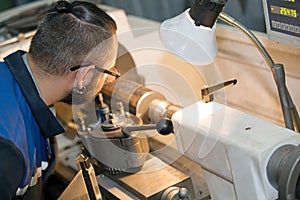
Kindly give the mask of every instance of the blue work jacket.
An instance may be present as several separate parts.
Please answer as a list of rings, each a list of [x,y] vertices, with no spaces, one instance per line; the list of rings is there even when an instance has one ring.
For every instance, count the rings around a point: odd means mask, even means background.
[[[4,58],[4,62],[0,62],[0,154],[1,159],[0,170],[0,199],[41,199],[42,181],[43,171],[48,168],[49,161],[53,156],[50,151],[48,139],[60,133],[64,132],[64,130],[50,110],[40,97],[31,75],[28,70],[22,58],[24,51],[18,51]]]

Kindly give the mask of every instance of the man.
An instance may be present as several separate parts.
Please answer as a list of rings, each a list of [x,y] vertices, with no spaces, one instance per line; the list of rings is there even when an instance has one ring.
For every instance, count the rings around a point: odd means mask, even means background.
[[[0,155],[2,163],[0,165],[0,199],[41,199],[42,176],[49,167],[49,163],[54,156],[47,140],[64,131],[48,107],[59,101],[78,104],[93,99],[101,89],[106,79],[119,75],[112,72],[117,52],[116,25],[113,19],[95,5],[87,2],[77,2],[69,3],[65,1],[58,1],[55,6],[44,14],[36,33],[31,42],[29,52],[18,51],[6,57],[0,65]]]

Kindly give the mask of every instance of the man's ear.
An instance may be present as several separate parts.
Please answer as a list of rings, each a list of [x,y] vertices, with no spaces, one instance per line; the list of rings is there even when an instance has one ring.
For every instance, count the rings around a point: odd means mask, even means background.
[[[90,65],[88,66],[87,66],[80,68],[76,71],[75,83],[75,87],[79,88],[77,89],[82,89],[85,84],[89,84],[90,83],[93,76],[93,71],[95,68],[95,66],[94,65]]]

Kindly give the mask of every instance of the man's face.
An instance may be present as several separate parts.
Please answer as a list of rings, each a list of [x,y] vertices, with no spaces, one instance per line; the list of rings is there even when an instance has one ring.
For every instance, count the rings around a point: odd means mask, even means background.
[[[85,88],[86,91],[82,94],[72,91],[68,93],[62,101],[68,104],[74,104],[76,105],[88,102],[93,101],[96,96],[101,90],[105,82],[110,82],[116,79],[111,75],[103,73],[95,72],[91,81],[90,84],[86,85]],[[113,64],[111,67],[107,68],[107,70],[109,70],[113,72],[117,72],[118,71]]]
[[[105,82],[110,82],[114,80],[115,78],[114,76],[101,72],[100,72],[95,69],[94,69],[92,73],[93,73],[91,80],[89,84],[85,85],[85,91],[82,95],[78,93],[73,90],[71,91],[66,94],[62,101],[68,104],[74,104],[76,105],[84,103],[93,101],[98,93],[100,92]],[[104,66],[102,64],[102,67],[110,71],[115,72],[119,71],[115,68],[115,63],[118,44],[117,46],[117,41],[112,42],[114,43],[113,47],[109,50],[109,55],[105,56],[106,60]],[[95,68],[97,68],[101,67],[96,65]],[[95,63],[90,63],[93,64]]]

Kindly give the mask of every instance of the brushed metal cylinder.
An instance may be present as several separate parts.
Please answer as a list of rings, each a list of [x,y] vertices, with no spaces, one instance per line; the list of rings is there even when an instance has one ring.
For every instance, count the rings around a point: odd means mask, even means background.
[[[113,109],[117,103],[122,102],[126,111],[130,112],[132,114],[142,118],[144,122],[149,122],[154,123],[158,122],[161,118],[171,118],[174,112],[182,108],[167,101],[165,97],[160,93],[149,88],[143,85],[127,79],[121,79],[110,83],[106,83],[103,87],[101,91],[105,102]]]

